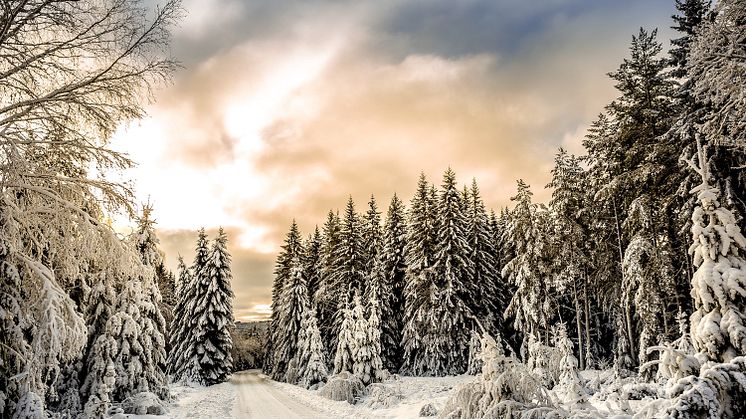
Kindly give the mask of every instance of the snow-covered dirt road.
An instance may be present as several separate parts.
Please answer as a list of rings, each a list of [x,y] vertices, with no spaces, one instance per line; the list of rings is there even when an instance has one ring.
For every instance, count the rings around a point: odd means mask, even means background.
[[[274,386],[257,370],[234,373],[230,381],[235,387],[237,395],[233,413],[235,418],[268,419],[300,419],[325,418],[330,417],[329,413],[319,411],[291,397],[280,389]]]
[[[280,387],[275,385],[258,370],[252,370],[233,374],[229,382],[198,389],[183,387],[174,388],[177,400],[171,410],[169,417],[176,419],[218,418],[255,419],[301,419],[332,418],[337,417],[331,412],[321,411],[319,407],[311,407],[289,394]]]

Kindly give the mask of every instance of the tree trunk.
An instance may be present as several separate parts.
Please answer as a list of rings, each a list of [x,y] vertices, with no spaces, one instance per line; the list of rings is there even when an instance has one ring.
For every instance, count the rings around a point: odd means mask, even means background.
[[[582,335],[580,313],[580,309],[577,289],[576,282],[574,279],[573,286],[576,317],[576,326],[578,342],[578,350],[580,369],[583,370],[585,369],[585,364],[584,349]]]

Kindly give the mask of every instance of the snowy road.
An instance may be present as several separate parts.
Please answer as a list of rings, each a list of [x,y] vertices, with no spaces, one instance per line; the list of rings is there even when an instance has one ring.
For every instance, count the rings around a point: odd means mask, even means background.
[[[202,388],[194,388],[182,387],[174,388],[177,400],[172,407],[169,417],[175,419],[196,419],[209,418],[232,419],[301,419],[334,418],[334,413],[322,411],[322,407],[312,407],[301,402],[298,398],[293,396],[281,387],[274,384],[258,370],[252,370],[233,374],[229,382]]]
[[[301,419],[328,418],[329,414],[315,409],[302,403],[271,384],[257,369],[233,374],[230,382],[235,387],[236,397],[233,413],[235,418],[265,419]]]

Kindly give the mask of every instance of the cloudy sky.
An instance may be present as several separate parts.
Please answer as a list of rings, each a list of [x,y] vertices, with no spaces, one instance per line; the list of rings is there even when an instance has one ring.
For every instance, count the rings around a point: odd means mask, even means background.
[[[233,262],[236,318],[246,320],[267,316],[274,258],[293,217],[306,234],[323,221],[327,210],[341,208],[350,194],[361,210],[373,193],[384,211],[394,191],[408,201],[421,171],[437,184],[444,169],[452,167],[463,184],[476,177],[489,207],[507,206],[519,177],[531,184],[538,200],[544,200],[554,152],[561,146],[581,155],[580,142],[590,122],[616,94],[606,73],[615,69],[627,53],[631,37],[640,27],[659,28],[659,37],[667,48],[674,0],[390,0],[352,1],[330,0],[185,0],[186,17],[174,35],[173,54],[185,64],[171,85],[160,92],[146,119],[119,130],[113,144],[140,164],[128,173],[141,201],[152,201],[168,265],[175,268],[178,253],[191,261],[197,228],[204,226],[212,235],[220,225],[228,229]]]

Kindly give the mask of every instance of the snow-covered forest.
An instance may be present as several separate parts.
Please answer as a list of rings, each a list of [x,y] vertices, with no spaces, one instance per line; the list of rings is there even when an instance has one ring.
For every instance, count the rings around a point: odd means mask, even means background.
[[[639,29],[618,69],[610,73],[619,96],[601,111],[584,140],[585,154],[577,157],[559,148],[551,174],[551,200],[545,204],[534,202],[531,186],[518,179],[512,207],[493,211],[485,208],[476,179],[462,187],[450,168],[436,186],[422,175],[408,205],[396,194],[383,212],[373,196],[362,210],[350,198],[342,211],[330,210],[322,226],[305,237],[294,221],[276,262],[270,342],[264,369],[274,379],[314,389],[331,398],[354,401],[366,385],[388,379],[391,374],[418,376],[478,374],[473,383],[461,388],[439,414],[443,417],[593,417],[616,414],[681,418],[734,418],[746,416],[746,357],[746,219],[746,145],[744,141],[746,56],[746,1],[722,0],[713,5],[703,0],[676,0],[677,13],[672,22],[678,35],[667,54],[656,30]],[[588,380],[585,370],[603,371],[603,379]]]
[[[119,418],[192,409],[188,416],[282,416],[281,406],[295,415],[364,416],[376,410],[400,408],[400,414],[454,418],[746,418],[746,0],[675,0],[674,40],[661,39],[655,29],[640,29],[611,77],[618,95],[591,124],[579,156],[557,149],[548,185],[549,202],[536,202],[530,184],[519,179],[510,207],[487,209],[477,179],[461,179],[448,167],[440,180],[420,176],[413,196],[355,204],[351,196],[341,211],[333,208],[311,233],[292,223],[275,263],[269,331],[237,334],[234,325],[235,298],[227,232],[219,228],[197,231],[191,264],[179,255],[177,272],[169,271],[151,203],[139,204],[131,184],[116,176],[135,165],[128,155],[110,147],[113,136],[122,127],[142,119],[159,89],[170,83],[180,64],[170,53],[173,32],[185,14],[180,0],[167,0],[158,6],[139,0],[7,0],[0,3],[0,418]],[[256,372],[237,372],[261,362],[268,379]],[[114,219],[127,218],[126,234]]]
[[[224,379],[231,369],[229,328],[233,326],[230,260],[222,230],[210,248],[201,234],[194,267],[182,269],[178,282],[165,266],[149,203],[137,209],[130,185],[109,181],[105,174],[133,166],[134,161],[107,147],[112,134],[119,125],[142,116],[154,90],[170,78],[178,64],[168,53],[170,31],[182,13],[179,1],[170,1],[151,11],[138,1],[3,1],[0,7],[0,257],[0,418],[98,418],[121,412],[125,406],[149,401],[154,414],[169,401],[169,376],[210,384]],[[115,214],[127,214],[135,224],[128,235],[115,232],[111,219]]]

